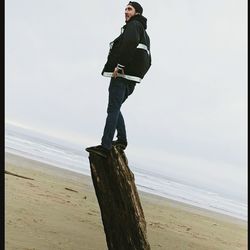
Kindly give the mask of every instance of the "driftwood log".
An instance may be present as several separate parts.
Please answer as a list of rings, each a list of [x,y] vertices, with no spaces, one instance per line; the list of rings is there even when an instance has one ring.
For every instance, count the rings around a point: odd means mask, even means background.
[[[107,244],[109,250],[150,250],[150,246],[147,239],[146,230],[146,224],[142,208],[136,186],[134,180],[134,176],[128,166],[128,162],[124,151],[116,147],[113,147],[110,155],[106,159],[90,152],[89,158],[92,178],[101,213]]]

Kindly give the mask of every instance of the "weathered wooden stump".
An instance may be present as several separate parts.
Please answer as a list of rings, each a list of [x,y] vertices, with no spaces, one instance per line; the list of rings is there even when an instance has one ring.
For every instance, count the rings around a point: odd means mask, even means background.
[[[128,162],[125,153],[117,147],[113,147],[110,156],[106,159],[99,156],[93,153],[90,153],[89,158],[92,178],[101,213],[107,244],[109,250],[149,250],[150,246],[147,240],[146,231],[146,224],[142,208],[134,180],[134,176],[128,166]]]

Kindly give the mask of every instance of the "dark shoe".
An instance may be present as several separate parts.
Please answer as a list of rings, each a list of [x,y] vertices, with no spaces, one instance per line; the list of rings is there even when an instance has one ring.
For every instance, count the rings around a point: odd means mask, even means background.
[[[107,158],[108,154],[109,155],[110,152],[111,151],[105,148],[101,145],[97,145],[99,146],[95,146],[86,148],[86,151],[91,153],[91,152],[96,154],[105,158]]]
[[[123,150],[125,150],[127,146],[127,143],[126,142],[122,142],[118,140],[114,141],[112,141],[112,145],[120,148]]]

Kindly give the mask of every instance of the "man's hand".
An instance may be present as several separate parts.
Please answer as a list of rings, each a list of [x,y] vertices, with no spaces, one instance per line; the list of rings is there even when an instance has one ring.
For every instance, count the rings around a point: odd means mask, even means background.
[[[124,75],[124,70],[122,69],[117,68],[119,67],[115,67],[113,74],[113,77],[116,78],[117,78],[118,74],[119,73],[123,75]]]

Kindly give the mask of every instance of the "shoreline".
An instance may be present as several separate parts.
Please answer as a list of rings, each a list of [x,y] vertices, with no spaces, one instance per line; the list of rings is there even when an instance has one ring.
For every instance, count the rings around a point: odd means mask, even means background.
[[[79,249],[86,250],[107,249],[100,211],[91,177],[72,171],[11,154],[6,152],[5,157],[5,170],[34,179],[29,180],[5,174],[5,209],[6,249]],[[222,215],[212,211],[175,201],[159,196],[144,192],[138,191],[147,224],[148,238],[152,249],[205,250],[239,250],[247,249],[247,222],[227,215]]]
[[[153,198],[154,197],[159,203],[162,199],[163,203],[164,201],[175,204],[177,206],[182,207],[188,210],[188,211],[197,210],[197,212],[201,213],[208,216],[212,213],[215,217],[227,220],[231,220],[231,221],[239,224],[243,224],[248,222],[248,221],[238,217],[218,212],[211,209],[201,207],[190,204],[172,199],[159,195],[148,192],[142,191],[137,188],[138,190],[139,195],[142,195],[146,197],[148,196]],[[60,171],[65,171],[74,175],[78,176],[79,175],[84,177],[82,178],[89,178],[89,184],[92,185],[91,174],[89,175],[82,173],[66,168],[61,167],[48,163],[33,159],[13,153],[9,152],[5,152],[5,156],[18,159],[29,161],[35,163],[39,163],[42,167],[48,169],[46,170],[51,170],[51,168],[55,168],[59,174]]]

